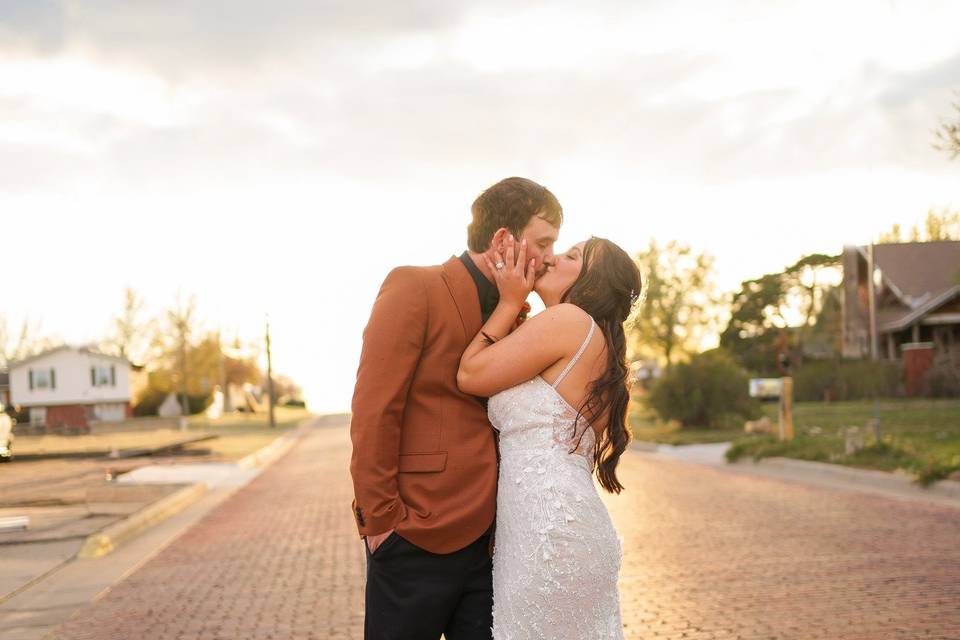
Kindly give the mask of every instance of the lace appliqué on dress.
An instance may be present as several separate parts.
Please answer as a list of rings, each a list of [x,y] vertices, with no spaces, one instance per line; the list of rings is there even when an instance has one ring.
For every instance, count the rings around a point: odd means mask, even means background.
[[[574,430],[575,411],[552,386],[539,376],[491,397],[487,408],[492,425],[500,431],[500,476],[498,485],[496,546],[493,562],[494,610],[494,640],[571,640],[623,638],[617,581],[621,560],[620,542],[593,480],[594,430],[582,418]]]

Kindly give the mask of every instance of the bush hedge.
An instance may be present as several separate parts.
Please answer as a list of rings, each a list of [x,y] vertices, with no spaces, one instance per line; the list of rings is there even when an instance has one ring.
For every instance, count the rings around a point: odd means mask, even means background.
[[[826,400],[841,401],[869,399],[875,395],[879,397],[896,397],[902,395],[902,371],[899,364],[886,361],[852,360],[831,360],[813,361],[807,360],[794,374],[794,396],[796,401],[822,401]]]
[[[748,375],[725,350],[716,349],[694,355],[689,362],[680,363],[667,370],[655,383],[648,397],[648,403],[663,420],[676,420],[684,427],[720,428],[751,418],[760,417],[759,403],[749,397],[748,388]]]

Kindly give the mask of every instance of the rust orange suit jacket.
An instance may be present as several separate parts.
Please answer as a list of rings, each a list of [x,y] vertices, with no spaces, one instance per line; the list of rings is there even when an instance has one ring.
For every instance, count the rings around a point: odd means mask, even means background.
[[[350,467],[354,489],[353,511],[360,535],[376,535],[394,528],[401,537],[430,552],[446,554],[468,546],[488,529],[495,518],[497,466],[495,437],[482,401],[457,389],[456,376],[461,355],[482,325],[477,288],[465,266],[455,257],[436,267],[397,267],[385,278],[366,326],[352,405],[351,436],[353,448]]]

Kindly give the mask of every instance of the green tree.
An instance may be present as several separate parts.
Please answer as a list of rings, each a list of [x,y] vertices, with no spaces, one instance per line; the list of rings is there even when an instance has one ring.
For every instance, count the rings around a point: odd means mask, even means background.
[[[777,363],[780,356],[788,356],[795,366],[801,363],[804,345],[817,323],[817,318],[829,299],[830,281],[829,272],[836,272],[840,262],[839,256],[812,254],[802,258],[782,271],[743,282],[739,291],[732,296],[730,320],[720,336],[720,346],[730,351],[740,364],[750,371],[762,375],[774,375],[779,371]]]
[[[660,247],[655,239],[651,239],[648,248],[636,257],[644,279],[645,300],[628,330],[633,354],[649,353],[663,359],[668,369],[679,355],[697,351],[706,336],[716,329],[719,299],[714,281],[713,258],[705,253],[696,253],[688,246],[672,241]]]
[[[727,426],[742,419],[755,416],[758,410],[757,402],[748,397],[748,375],[724,349],[713,349],[693,356],[688,362],[681,362],[667,372],[654,384],[648,399],[650,405],[663,420],[676,420],[684,427],[700,427],[713,428]]]
[[[186,361],[189,365],[185,388],[190,410],[194,412],[202,410],[208,403],[214,388],[220,381],[221,343],[216,333],[212,332],[204,335],[198,339],[189,341],[186,347]],[[177,340],[167,340],[167,353],[162,354],[152,361],[147,385],[137,400],[137,415],[147,415],[155,413],[158,406],[170,393],[183,393],[184,387],[181,383],[180,361],[181,357]],[[239,346],[223,354],[224,373],[227,384],[240,385],[247,383],[258,385],[262,383],[264,373],[258,367],[256,354],[242,353]]]

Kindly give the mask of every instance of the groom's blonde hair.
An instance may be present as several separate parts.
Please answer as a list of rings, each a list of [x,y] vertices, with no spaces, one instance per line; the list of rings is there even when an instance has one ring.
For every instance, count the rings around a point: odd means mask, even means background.
[[[496,231],[501,228],[506,228],[518,238],[533,216],[538,216],[553,226],[559,229],[563,221],[562,207],[556,197],[545,187],[531,180],[512,176],[489,187],[478,196],[471,207],[472,221],[468,226],[468,247],[472,252],[481,253],[488,249]]]

